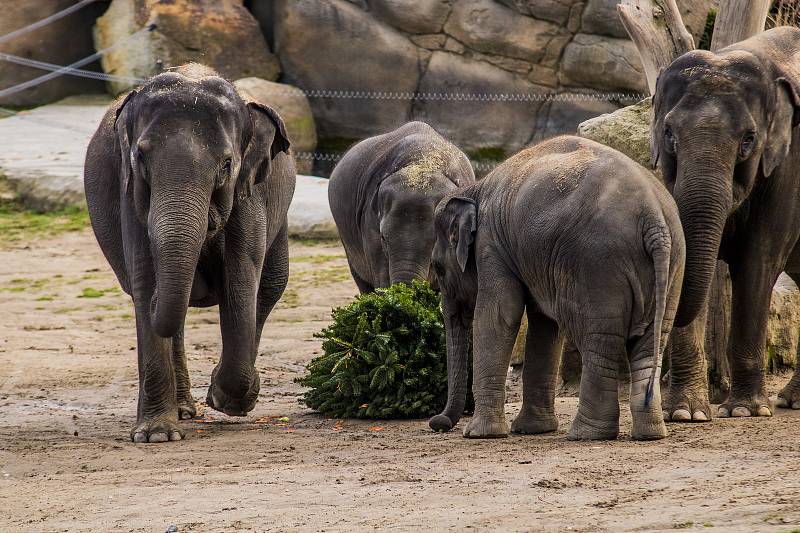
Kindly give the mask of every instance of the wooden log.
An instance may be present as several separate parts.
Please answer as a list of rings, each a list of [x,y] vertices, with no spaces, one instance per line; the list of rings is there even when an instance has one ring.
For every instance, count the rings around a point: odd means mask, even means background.
[[[675,0],[623,0],[617,7],[618,13],[627,31],[631,37],[640,55],[645,72],[650,93],[654,92],[657,78],[661,69],[667,66],[677,57],[696,48],[693,38],[686,28]]]
[[[721,0],[712,38],[711,51],[715,51],[735,43],[746,39],[763,31],[772,1],[768,0]]]

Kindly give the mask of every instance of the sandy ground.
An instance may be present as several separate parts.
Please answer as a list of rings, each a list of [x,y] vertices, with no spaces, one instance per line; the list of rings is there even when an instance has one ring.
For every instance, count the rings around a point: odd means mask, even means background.
[[[180,531],[478,530],[595,531],[692,529],[790,531],[800,528],[800,412],[781,411],[772,419],[717,420],[707,425],[669,425],[670,438],[654,443],[632,442],[625,433],[616,442],[572,443],[564,437],[578,400],[559,397],[557,407],[561,427],[556,434],[485,441],[466,441],[459,432],[432,434],[424,421],[336,421],[319,416],[297,403],[303,390],[292,381],[321,346],[312,335],[326,324],[332,306],[344,304],[357,292],[347,273],[343,251],[337,244],[292,244],[292,271],[289,289],[266,326],[257,363],[263,382],[259,404],[248,418],[234,419],[207,409],[196,420],[185,422],[187,441],[155,445],[132,445],[127,434],[135,418],[136,380],[135,332],[130,301],[119,290],[89,231],[37,243],[35,247],[0,250],[0,531],[164,531],[174,525]],[[187,324],[187,349],[195,397],[202,400],[221,345],[215,309],[191,312]],[[623,433],[629,430],[629,418],[624,408]],[[520,403],[509,402],[508,413],[515,414]]]

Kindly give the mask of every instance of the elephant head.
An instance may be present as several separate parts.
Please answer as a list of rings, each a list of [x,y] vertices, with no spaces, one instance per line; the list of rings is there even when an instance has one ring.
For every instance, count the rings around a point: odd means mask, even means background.
[[[731,216],[745,203],[759,181],[770,177],[789,152],[793,128],[800,119],[799,81],[782,73],[780,67],[744,50],[728,50],[718,55],[707,51],[692,51],[675,60],[659,77],[653,99],[655,116],[652,123],[651,144],[654,167],[660,163],[666,186],[675,198],[686,237],[687,255],[681,300],[675,322],[684,327],[696,317],[707,298],[724,232]]]
[[[430,427],[437,431],[449,431],[458,422],[464,410],[467,392],[469,339],[477,294],[477,274],[473,251],[477,224],[477,206],[473,199],[463,196],[457,196],[442,201],[437,208],[435,219],[435,243],[432,255],[432,264],[441,290],[443,311],[446,329],[448,380],[448,398],[446,407],[442,413],[433,417],[429,422]]]
[[[120,149],[123,205],[132,207],[139,222],[146,230],[155,273],[154,289],[150,307],[150,320],[155,332],[162,337],[171,337],[178,331],[186,314],[199,257],[204,243],[212,241],[224,227],[232,210],[252,194],[254,188],[269,176],[271,160],[281,151],[288,153],[289,143],[283,122],[271,108],[254,103],[244,103],[232,85],[209,70],[198,66],[192,66],[155,76],[139,89],[129,93],[118,109],[114,125]]]

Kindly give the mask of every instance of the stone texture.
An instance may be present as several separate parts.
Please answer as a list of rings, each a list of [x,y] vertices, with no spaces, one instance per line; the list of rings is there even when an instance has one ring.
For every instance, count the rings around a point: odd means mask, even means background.
[[[285,81],[305,89],[344,91],[406,92],[413,93],[418,85],[420,64],[419,49],[400,33],[383,24],[376,24],[369,14],[352,4],[339,0],[279,0],[275,7],[275,31],[276,49],[285,73]],[[312,98],[311,103],[320,136],[357,139],[388,131],[408,121],[412,102],[406,99],[326,98]]]
[[[328,179],[302,175],[298,175],[294,195],[288,213],[289,224],[288,228],[290,237],[301,238],[326,239],[338,239],[338,234],[328,201]]]
[[[241,0],[173,0],[166,2],[155,0],[113,0],[107,12],[97,20],[95,31],[95,44],[98,50],[135,35],[128,43],[107,53],[101,61],[106,73],[137,78],[147,78],[165,69],[193,61],[208,65],[228,79],[254,76],[269,80],[277,79],[279,68],[276,58],[271,54],[257,22],[243,6]],[[114,95],[131,87],[133,83],[109,82],[109,88]],[[151,23],[156,23],[155,31],[141,31]]]
[[[533,135],[535,127],[535,118],[542,104],[535,101],[465,101],[453,100],[443,101],[433,100],[417,102],[414,108],[414,118],[426,121],[446,137],[468,152],[489,148],[501,148],[509,154],[523,147]],[[446,52],[434,52],[420,86],[420,91],[424,93],[456,93],[485,96],[506,93],[542,93],[544,88],[492,65]]]
[[[647,92],[646,81],[637,50],[631,41],[582,33],[577,35],[566,47],[562,61],[562,82],[566,85],[576,85],[609,90]]]
[[[794,281],[785,274],[781,274],[773,288],[767,332],[767,359],[764,364],[771,373],[795,367],[798,348],[798,334],[800,330],[800,292]]]
[[[92,28],[95,19],[104,9],[101,3],[89,5],[63,18],[31,32],[23,34],[7,42],[0,44],[0,52],[61,65],[67,65],[94,53],[92,41]],[[72,94],[92,92],[99,93],[104,92],[104,84],[99,81],[71,76],[63,76],[23,91],[0,98],[0,106],[27,106],[48,103]],[[0,19],[0,36],[29,25],[66,8],[75,3],[75,0],[3,1],[3,15]],[[4,89],[47,73],[42,70],[0,61],[0,88]],[[95,63],[83,68],[99,71],[99,64]]]
[[[401,30],[412,34],[433,33],[440,32],[444,23],[450,12],[451,7],[449,0],[365,0],[371,14],[377,19]]]
[[[234,84],[242,97],[246,100],[252,100],[270,106],[278,112],[285,124],[290,138],[292,149],[295,153],[311,153],[315,151],[317,146],[317,137],[314,119],[309,102],[301,90],[290,85],[272,82],[253,77],[236,80]],[[297,160],[299,172],[310,173],[312,166],[312,160]]]
[[[591,33],[626,39],[628,35],[617,13],[616,6],[621,1],[617,0],[588,0],[582,16],[581,32]],[[718,7],[719,0],[676,0],[688,31],[694,36],[696,45],[704,30],[708,11]]]
[[[513,10],[503,6],[492,0],[458,0],[454,5],[453,10],[445,26],[445,31],[467,46],[475,50],[487,53],[522,59],[532,62],[539,62],[543,57],[551,40],[557,36],[568,37],[568,31],[555,24],[530,17],[521,16]],[[561,55],[559,50],[550,53]]]
[[[503,4],[514,9],[520,13],[534,17],[539,19],[546,20],[562,25],[566,24],[569,19],[573,7],[578,4],[582,4],[582,0],[497,0]]]
[[[599,116],[581,123],[578,127],[578,134],[616,149],[627,155],[647,168],[651,168],[650,137],[650,125],[652,110],[651,99],[647,98],[636,104],[618,110],[612,113]]]
[[[588,119],[604,114],[615,112],[620,107],[615,102],[598,99],[592,99],[590,95],[581,96],[576,95],[575,100],[565,101],[555,101],[549,104],[546,114],[542,113],[546,118],[544,122],[539,124],[533,140],[539,142],[553,136],[564,134],[574,134],[579,125]]]

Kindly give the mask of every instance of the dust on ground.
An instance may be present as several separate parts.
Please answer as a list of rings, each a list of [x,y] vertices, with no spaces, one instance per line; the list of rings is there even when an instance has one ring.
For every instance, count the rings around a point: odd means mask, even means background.
[[[328,323],[331,307],[347,303],[356,293],[338,243],[291,243],[291,283],[265,328],[257,364],[263,383],[258,405],[247,418],[232,418],[205,408],[197,419],[185,422],[187,441],[134,446],[127,435],[135,417],[137,379],[134,325],[131,304],[119,287],[88,230],[7,246],[0,258],[0,531],[164,531],[173,524],[180,531],[256,531],[451,530],[602,531],[691,529],[791,531],[800,527],[800,411],[780,411],[771,419],[723,419],[707,424],[669,425],[669,438],[654,443],[632,442],[629,437],[630,419],[624,406],[623,435],[615,442],[568,443],[564,436],[577,405],[576,398],[556,399],[560,430],[547,436],[517,436],[496,440],[466,440],[459,435],[464,422],[447,435],[429,432],[426,421],[337,421],[316,414],[297,403],[303,389],[292,381],[321,347],[313,335]],[[215,308],[191,311],[187,321],[187,351],[195,399],[204,399],[210,374],[221,350],[217,313]],[[509,415],[517,413],[519,402],[508,403]],[[769,385],[773,395],[785,378]]]

